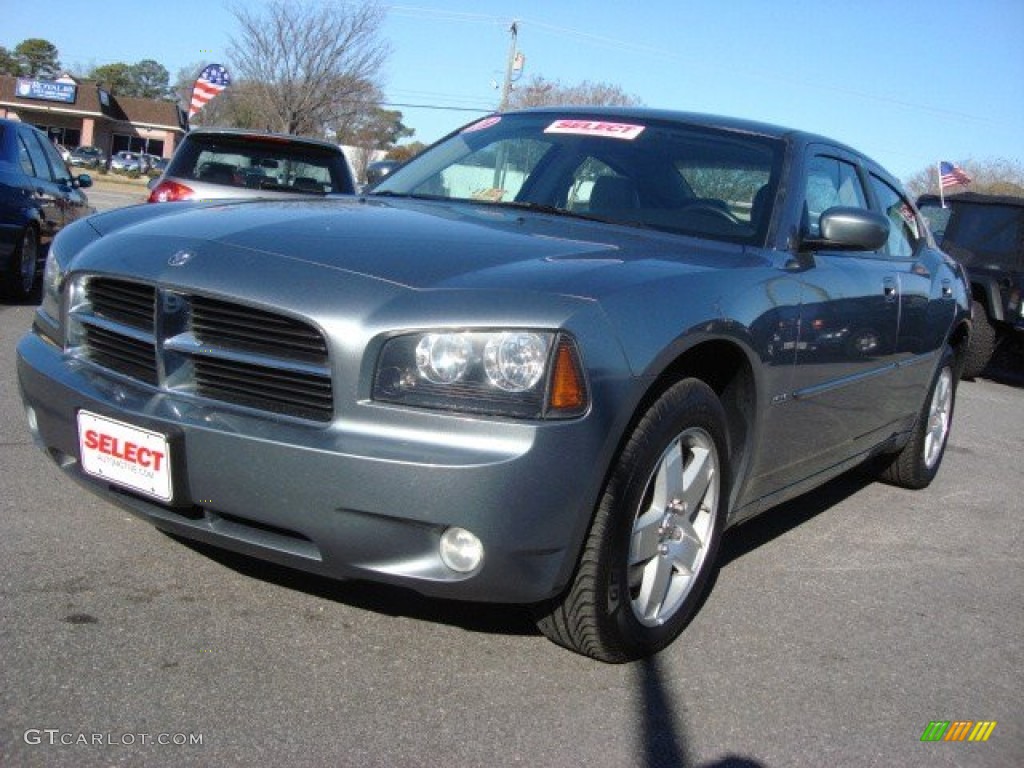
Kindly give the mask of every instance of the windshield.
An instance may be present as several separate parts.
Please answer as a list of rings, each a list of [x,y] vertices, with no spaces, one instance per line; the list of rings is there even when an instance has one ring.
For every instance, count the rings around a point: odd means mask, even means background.
[[[613,120],[526,113],[485,118],[427,150],[373,188],[371,194],[422,197],[528,207],[611,222],[751,244],[764,241],[782,153],[781,142],[763,137],[658,121],[620,118]]]

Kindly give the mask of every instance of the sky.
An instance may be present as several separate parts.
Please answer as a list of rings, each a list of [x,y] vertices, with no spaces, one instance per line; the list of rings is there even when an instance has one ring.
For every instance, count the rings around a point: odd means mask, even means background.
[[[381,3],[387,11],[381,33],[392,49],[381,79],[390,106],[403,112],[403,122],[415,131],[414,140],[430,143],[455,128],[497,108],[509,48],[511,23],[517,21],[519,50],[526,56],[523,80],[536,75],[571,86],[585,80],[616,85],[648,106],[742,117],[820,133],[854,146],[904,180],[937,162],[1000,159],[1024,163],[1024,0],[644,0],[519,0],[410,0],[406,3]],[[103,64],[156,59],[175,77],[182,68],[211,60],[232,67],[228,49],[239,28],[229,5],[218,0],[178,0],[165,4],[123,0],[60,0],[42,8],[25,0],[0,0],[0,44],[10,50],[27,37],[41,37],[57,45],[63,66],[78,73]],[[246,0],[245,6],[255,12],[267,0]]]

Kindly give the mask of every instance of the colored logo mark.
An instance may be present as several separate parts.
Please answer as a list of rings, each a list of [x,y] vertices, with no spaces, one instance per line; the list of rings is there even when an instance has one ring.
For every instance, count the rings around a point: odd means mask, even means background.
[[[951,741],[960,741],[983,742],[988,740],[997,724],[997,721],[931,721],[925,729],[920,740],[924,742]]]

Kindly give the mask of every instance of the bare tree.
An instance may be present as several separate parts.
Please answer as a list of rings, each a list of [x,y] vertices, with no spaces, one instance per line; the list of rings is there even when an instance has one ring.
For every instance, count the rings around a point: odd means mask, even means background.
[[[601,82],[595,83],[584,81],[576,85],[567,86],[556,80],[550,81],[535,75],[523,85],[517,85],[510,95],[509,108],[514,109],[553,105],[622,106],[636,106],[642,103],[639,97],[627,93],[616,85]]]
[[[266,124],[260,127],[285,133],[323,135],[325,128],[335,126],[375,101],[381,67],[390,49],[379,36],[384,12],[374,2],[361,5],[274,1],[264,6],[238,7],[232,10],[241,28],[238,38],[232,38],[230,54],[234,67],[232,75],[236,83],[245,82]]]
[[[976,160],[970,159],[957,163],[973,181],[965,187],[959,187],[952,192],[967,190],[980,193],[1024,197],[1024,165],[1020,161],[1002,158],[991,158],[984,160]],[[908,193],[915,198],[926,193],[939,194],[939,183],[937,166],[933,165],[919,171],[904,181]]]

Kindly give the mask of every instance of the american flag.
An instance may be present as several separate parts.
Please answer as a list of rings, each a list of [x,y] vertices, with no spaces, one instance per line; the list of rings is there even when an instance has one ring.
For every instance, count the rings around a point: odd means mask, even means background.
[[[194,85],[189,113],[189,119],[212,99],[227,87],[231,81],[230,76],[226,69],[220,64],[210,64],[204,68]]]
[[[940,163],[940,182],[943,189],[960,184],[965,185],[970,184],[972,180],[960,167],[953,163],[942,161]]]

